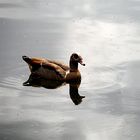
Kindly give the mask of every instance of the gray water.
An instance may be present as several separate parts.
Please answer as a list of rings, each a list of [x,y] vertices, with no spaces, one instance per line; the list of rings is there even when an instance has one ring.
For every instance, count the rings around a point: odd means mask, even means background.
[[[1,0],[0,3],[0,140],[139,140],[140,136],[139,130],[140,128],[140,89],[139,85],[140,81],[140,28],[140,1],[138,0],[87,0],[80,0],[74,1],[68,0],[64,1],[56,0],[38,0],[34,1],[30,0]],[[79,69],[82,75],[82,79],[81,84],[78,90],[79,94],[85,96],[79,105],[75,105],[71,99],[69,93],[69,85],[67,84],[55,89],[49,89],[41,87],[26,87],[21,84],[28,79],[30,73],[27,66],[20,56],[25,55],[32,57],[42,57],[62,61],[67,64],[69,63],[69,57],[74,52],[79,52],[86,64],[85,68],[79,65]]]

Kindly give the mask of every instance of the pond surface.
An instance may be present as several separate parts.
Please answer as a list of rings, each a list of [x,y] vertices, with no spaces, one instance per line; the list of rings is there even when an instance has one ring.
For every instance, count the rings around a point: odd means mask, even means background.
[[[125,0],[127,1],[117,0],[108,1],[103,0],[99,1],[95,0],[60,1],[54,0],[36,0],[38,1],[26,0],[18,1],[2,0],[0,3],[0,88],[0,140],[89,140],[139,140],[140,136],[139,130],[140,128],[140,89],[139,85],[140,81],[140,23],[140,18],[139,14],[140,4],[140,0]],[[22,55],[26,55],[32,57],[42,57],[62,61],[69,65],[69,57],[74,52],[80,53],[86,66],[78,65],[82,76],[82,80],[78,92],[80,96],[85,96],[79,104],[75,105],[69,93],[69,85],[67,84],[55,89],[50,89],[39,87],[23,86],[22,84],[27,80],[30,73],[28,67],[22,59]]]

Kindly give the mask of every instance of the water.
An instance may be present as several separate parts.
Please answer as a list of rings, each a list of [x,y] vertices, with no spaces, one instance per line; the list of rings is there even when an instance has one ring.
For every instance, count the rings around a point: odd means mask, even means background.
[[[30,0],[25,0],[19,1],[1,0],[0,5],[0,94],[0,140],[44,140],[48,139],[57,140],[108,140],[139,140],[140,107],[140,89],[139,85],[140,81],[140,50],[139,46],[140,22],[139,14],[140,0],[125,0],[127,1],[115,0],[110,1],[82,0],[72,1],[38,0],[34,2]],[[68,64],[70,55],[74,52],[79,52],[83,58],[84,62],[86,63],[86,67],[79,66],[82,76],[81,84],[78,90],[79,94],[85,96],[79,105],[75,105],[70,97],[69,90],[69,85],[67,84],[55,89],[49,89],[41,87],[26,87],[21,84],[28,79],[29,71],[27,66],[21,57],[23,55],[41,57],[62,61]]]

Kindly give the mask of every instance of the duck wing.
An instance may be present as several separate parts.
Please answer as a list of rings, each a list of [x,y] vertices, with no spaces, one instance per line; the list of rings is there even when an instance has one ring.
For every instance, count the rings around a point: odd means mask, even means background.
[[[54,63],[47,62],[43,62],[41,67],[45,69],[43,70],[47,69],[45,70],[50,70],[51,72],[51,70],[55,72],[57,74],[62,78],[65,78],[66,72],[62,67]]]
[[[64,78],[66,74],[66,72],[69,68],[69,67],[61,63],[56,61],[52,61],[47,59],[39,58],[30,58],[26,56],[24,56],[22,57],[25,62],[29,65],[30,71],[36,73],[34,72],[42,73],[45,75],[47,75],[44,73],[48,73],[49,72],[51,74],[50,72],[54,72],[62,78]],[[40,72],[39,71],[41,70],[42,71],[43,68],[43,72]]]
[[[65,64],[61,62],[52,60],[48,60],[49,62],[55,64],[59,66],[64,70],[66,71],[70,70],[69,66],[68,66]]]

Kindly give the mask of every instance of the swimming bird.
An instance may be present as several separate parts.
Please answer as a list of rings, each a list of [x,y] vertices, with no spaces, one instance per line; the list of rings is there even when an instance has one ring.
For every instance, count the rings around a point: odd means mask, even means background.
[[[70,57],[69,66],[66,65],[60,62],[47,59],[41,58],[31,58],[27,56],[22,56],[23,60],[29,65],[29,69],[30,69],[32,75],[50,80],[55,80],[67,82],[71,82],[77,80],[81,81],[81,75],[79,70],[78,69],[78,63],[79,63],[84,66],[86,66],[85,65],[82,58],[79,54],[75,53],[73,53]]]

